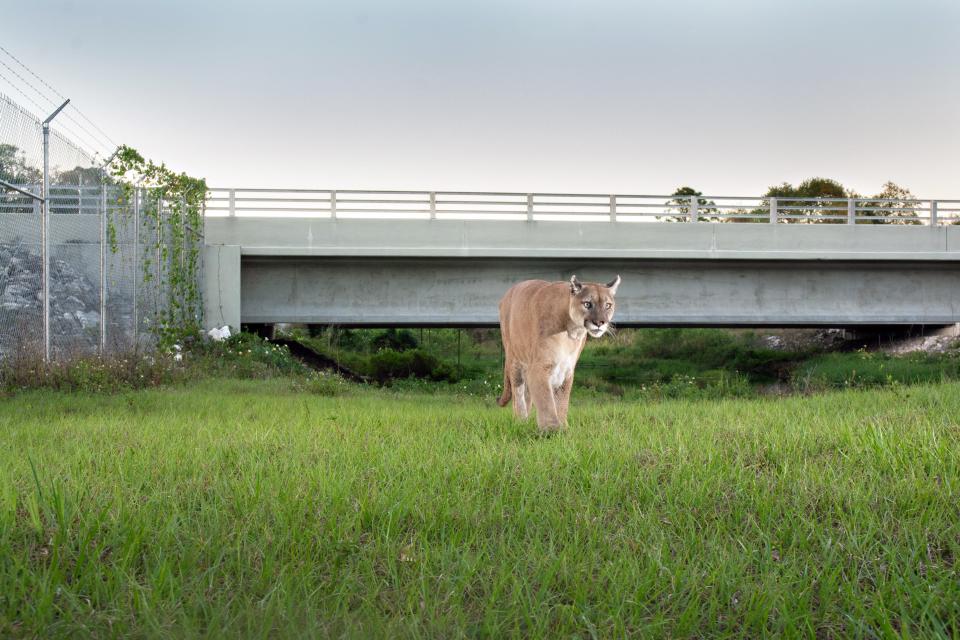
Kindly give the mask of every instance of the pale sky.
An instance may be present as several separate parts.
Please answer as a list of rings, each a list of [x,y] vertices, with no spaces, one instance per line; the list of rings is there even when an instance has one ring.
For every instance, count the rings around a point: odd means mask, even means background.
[[[0,43],[66,96],[109,135],[176,169],[206,178],[211,186],[666,193],[686,184],[712,195],[755,195],[774,184],[817,176],[833,177],[863,194],[875,194],[886,180],[897,181],[921,197],[960,198],[960,72],[960,3],[956,0],[813,0],[515,1],[299,2],[2,0]],[[20,99],[0,81],[0,91]]]

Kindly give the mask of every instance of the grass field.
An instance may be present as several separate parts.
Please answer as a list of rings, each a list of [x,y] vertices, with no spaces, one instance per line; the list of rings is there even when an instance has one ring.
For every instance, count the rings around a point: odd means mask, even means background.
[[[757,637],[772,635],[832,637],[957,636],[960,632],[960,384],[947,383],[802,397],[640,402],[575,398],[568,432],[546,440],[485,398],[356,388],[332,397],[311,393],[299,382],[282,378],[262,381],[211,380],[186,386],[105,394],[22,392],[0,402],[0,637],[212,636],[231,637]]]

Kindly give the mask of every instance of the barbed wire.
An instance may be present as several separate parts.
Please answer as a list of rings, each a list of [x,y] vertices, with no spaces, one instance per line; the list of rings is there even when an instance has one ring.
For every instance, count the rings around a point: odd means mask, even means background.
[[[25,98],[31,103],[39,110],[38,113],[46,109],[23,91],[14,83],[1,73],[0,74],[0,79],[4,80],[7,84]]]
[[[93,148],[96,155],[100,155],[104,149],[109,150],[113,148],[93,134],[68,113],[63,113],[64,117],[87,135],[86,139],[75,132],[72,128],[64,126],[62,122],[58,123],[58,127],[69,132],[71,136],[85,145]],[[4,61],[0,58],[0,64],[4,67],[37,95],[55,108],[59,106],[57,102],[40,90]],[[42,111],[49,109],[40,105],[8,78],[3,78],[20,93],[26,97]],[[60,94],[54,90],[54,93]]]
[[[48,83],[40,76],[18,58],[5,48],[0,45],[0,50],[6,54],[62,100],[67,99],[64,95],[58,91]],[[89,118],[77,107],[72,102],[70,107],[97,131],[114,147],[120,146],[116,142]]]
[[[34,98],[27,94],[24,90],[2,73],[0,73],[0,78],[15,91],[32,104],[37,109],[39,114],[49,111],[49,107],[46,107],[38,103]],[[57,128],[62,130],[68,134],[74,140],[84,140],[79,136],[70,128],[59,123]],[[81,144],[73,143],[77,146],[89,146],[88,141]],[[94,146],[94,151],[91,155],[100,155],[100,151],[96,151],[96,146]]]
[[[0,59],[0,65],[2,65],[12,73],[22,82],[40,97],[49,102],[52,107],[56,108],[59,104],[57,101],[51,98],[38,89],[31,83],[5,62]],[[99,139],[68,114],[63,115],[73,122],[78,128],[86,133],[89,138],[86,142],[94,141],[96,146],[103,144],[103,140]],[[53,90],[56,95],[60,96],[63,101],[67,99],[57,92]],[[28,72],[30,70],[20,63]],[[49,85],[40,79],[47,87]],[[11,54],[4,49],[8,56]]]
[[[19,104],[3,92],[0,92],[0,143],[13,145],[22,155],[19,162],[15,160],[8,170],[15,171],[18,165],[25,170],[31,168],[38,172],[42,169],[41,134],[41,120],[37,115]],[[91,154],[86,148],[79,146],[71,139],[65,136],[59,128],[50,130],[50,154],[51,168],[55,172],[72,168],[93,168],[96,164],[96,154]],[[35,106],[40,106],[15,85],[10,85]],[[9,79],[0,73],[0,79],[10,84]],[[14,176],[10,175],[3,178],[7,180]]]

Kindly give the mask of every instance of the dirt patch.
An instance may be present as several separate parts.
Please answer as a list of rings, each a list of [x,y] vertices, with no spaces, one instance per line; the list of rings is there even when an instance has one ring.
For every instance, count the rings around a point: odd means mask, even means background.
[[[292,355],[309,367],[318,370],[335,372],[344,378],[355,382],[366,383],[370,381],[367,377],[345,367],[328,357],[295,340],[283,338],[276,338],[268,340],[273,344],[287,347]]]

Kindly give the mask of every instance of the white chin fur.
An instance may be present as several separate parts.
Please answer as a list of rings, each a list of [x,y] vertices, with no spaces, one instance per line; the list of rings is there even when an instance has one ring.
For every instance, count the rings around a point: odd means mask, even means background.
[[[587,330],[589,334],[593,337],[598,338],[605,334],[606,328],[601,328],[591,327],[587,326]]]

